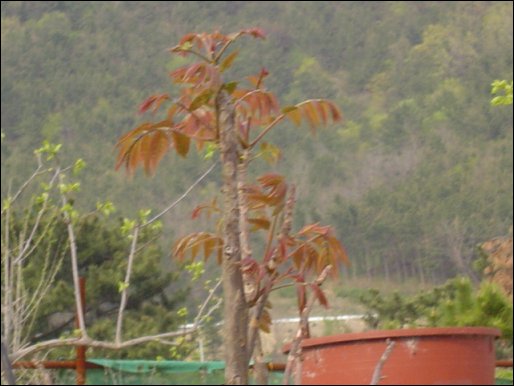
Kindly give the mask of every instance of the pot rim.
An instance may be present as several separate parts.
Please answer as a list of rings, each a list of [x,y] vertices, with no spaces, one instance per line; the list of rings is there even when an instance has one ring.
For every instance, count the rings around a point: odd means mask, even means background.
[[[393,338],[400,338],[426,336],[440,336],[463,335],[488,335],[497,338],[501,335],[501,331],[497,328],[485,327],[430,327],[426,328],[416,328],[385,330],[373,330],[364,332],[339,334],[315,338],[304,339],[301,344],[301,348],[334,344],[346,342],[353,342]],[[291,342],[283,347],[283,353],[289,353]]]

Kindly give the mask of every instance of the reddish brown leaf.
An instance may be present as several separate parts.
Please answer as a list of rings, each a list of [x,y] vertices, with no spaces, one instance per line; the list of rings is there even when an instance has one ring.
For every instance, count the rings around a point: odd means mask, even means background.
[[[171,122],[173,122],[173,120],[179,108],[177,104],[173,104],[168,108],[167,115],[167,119]]]
[[[259,75],[261,79],[261,80],[268,76],[269,75],[269,71],[264,67],[262,67]]]
[[[258,325],[260,330],[266,333],[270,333],[271,332],[270,328],[270,324],[265,321],[261,318],[259,321]]]
[[[326,297],[324,293],[321,289],[317,284],[310,284],[311,289],[312,289],[314,294],[320,303],[322,305],[326,308],[328,308],[329,307],[327,298]]]
[[[262,29],[258,28],[249,28],[251,29],[246,29],[240,32],[250,34],[254,37],[257,38],[265,39],[266,38],[265,33]]]
[[[241,88],[237,89],[235,89],[232,93],[232,97],[238,100],[242,99],[243,97],[252,91],[252,90]]]
[[[283,261],[286,259],[287,255],[287,244],[285,239],[281,238],[279,241],[278,245],[279,257],[279,261]]]
[[[331,112],[333,121],[336,122],[340,121],[342,118],[342,116],[340,112],[336,106],[332,103],[327,101],[325,103],[327,104]]]
[[[334,237],[330,237],[328,240],[330,246],[334,253],[340,261],[342,261],[346,266],[350,266],[350,261],[348,256],[345,250],[343,245],[340,243],[338,239]],[[337,272],[337,269],[332,271]]]
[[[128,155],[127,164],[127,169],[130,173],[134,172],[140,162],[144,162],[144,160],[141,156],[141,144],[143,140],[144,136],[136,140],[133,144]]]
[[[299,126],[301,123],[301,119],[302,119],[300,110],[295,106],[290,106],[290,109],[287,110],[282,112],[286,113],[286,117],[292,121],[297,126]]]
[[[191,238],[195,236],[195,234],[191,234],[184,237],[178,240],[175,244],[174,250],[173,251],[173,255],[177,257],[180,261],[184,259],[186,247],[187,247]]]
[[[153,106],[153,112],[157,111],[160,106],[164,101],[169,99],[169,98],[168,94],[161,94],[159,95],[155,95],[151,96],[144,101],[140,106],[139,109],[139,113],[141,114],[145,112]]]
[[[161,130],[157,130],[150,140],[146,141],[149,146],[148,151],[145,158],[144,163],[145,170],[147,174],[154,174],[158,164],[162,158],[169,149],[170,145],[169,138],[167,134]]]
[[[298,308],[300,312],[305,308],[306,304],[306,294],[305,287],[302,285],[296,285],[298,304]]]
[[[202,211],[207,211],[207,215],[209,219],[211,215],[211,214],[215,212],[220,212],[220,210],[218,206],[217,205],[217,201],[215,197],[210,203],[198,205],[193,211],[192,214],[192,219],[195,219],[199,217]]]
[[[185,35],[184,35],[179,42],[178,46],[180,46],[187,42],[191,42],[195,39],[196,39],[198,35],[195,33],[189,33]]]
[[[187,136],[181,133],[176,131],[172,131],[172,135],[174,143],[175,148],[178,154],[183,157],[186,157],[188,153],[190,145],[190,138]]]
[[[213,237],[208,239],[204,242],[204,258],[207,259],[211,254],[214,249],[220,247],[219,242],[219,238]]]
[[[292,255],[294,265],[297,269],[301,268],[301,267],[306,255],[305,248],[306,248],[305,245],[301,245],[303,246],[298,247]]]
[[[313,105],[317,113],[320,118],[323,125],[326,125],[328,121],[328,115],[326,110],[325,112],[325,109],[326,103],[323,103],[323,101],[313,101]]]
[[[313,131],[319,126],[320,126],[320,122],[316,111],[313,105],[313,101],[308,101],[308,103],[303,104],[302,108],[302,112],[304,116],[308,122],[310,126]]]
[[[284,182],[284,177],[281,175],[274,173],[269,173],[259,177],[257,180],[265,187],[275,186]]]
[[[261,229],[268,230],[270,226],[270,222],[268,219],[262,218],[250,218],[249,220],[248,218],[248,223],[252,224],[254,226],[252,230],[256,230]]]
[[[219,260],[223,244],[223,240],[217,235],[205,232],[199,232],[188,235],[177,241],[174,250],[174,254],[178,259],[183,260],[187,251],[189,250],[193,259],[203,250],[204,258],[205,260],[211,255],[213,251],[218,251],[218,260]]]
[[[246,79],[253,85],[251,86],[257,87],[261,79],[260,76],[254,75],[250,76],[249,75]]]
[[[298,235],[306,235],[311,232],[312,232],[318,228],[319,227],[319,223],[315,223],[313,224],[309,224],[304,226],[298,233]]]
[[[156,96],[150,96],[140,105],[139,109],[139,113],[142,113],[149,109],[150,107],[154,102],[156,98]]]
[[[193,238],[188,247],[190,249],[191,253],[191,258],[194,260],[198,254],[200,250],[201,245],[204,238],[204,234],[200,232],[200,233],[197,234],[195,238]]]

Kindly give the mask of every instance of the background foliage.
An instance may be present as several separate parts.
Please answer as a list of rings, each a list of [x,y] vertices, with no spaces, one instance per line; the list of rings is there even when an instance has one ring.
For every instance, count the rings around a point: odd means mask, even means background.
[[[63,159],[74,158],[77,153],[88,162],[77,204],[91,210],[98,197],[116,202],[122,213],[133,216],[143,202],[159,209],[179,194],[208,166],[202,155],[192,154],[196,162],[178,162],[177,156],[166,156],[171,167],[162,167],[151,181],[138,174],[130,181],[114,170],[114,145],[118,136],[141,121],[136,113],[139,102],[168,82],[162,68],[173,69],[183,63],[165,50],[187,32],[203,32],[230,25],[230,31],[254,25],[268,32],[269,40],[256,44],[255,52],[246,51],[232,70],[234,76],[258,72],[264,63],[274,63],[267,85],[286,104],[298,103],[307,96],[333,99],[343,109],[344,123],[336,130],[324,131],[315,142],[306,133],[286,124],[272,134],[272,142],[287,147],[287,154],[277,166],[277,172],[288,175],[298,185],[297,225],[322,220],[334,225],[352,260],[351,275],[394,279],[417,278],[420,282],[442,281],[458,273],[471,275],[470,264],[475,258],[475,244],[512,230],[513,158],[512,107],[490,105],[492,80],[512,78],[513,46],[512,3],[508,2],[151,2],[5,2],[1,3],[1,128],[6,137],[2,144],[2,194],[31,173],[30,155],[43,139],[64,144]],[[200,202],[219,188],[210,181],[189,201],[184,203],[165,226],[167,251],[175,239],[199,226],[189,221],[191,202]]]

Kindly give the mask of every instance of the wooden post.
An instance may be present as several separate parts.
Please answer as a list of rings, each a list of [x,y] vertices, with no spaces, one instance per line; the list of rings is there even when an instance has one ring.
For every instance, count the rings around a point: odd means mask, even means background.
[[[77,346],[76,351],[76,385],[84,385],[86,381],[86,354],[87,346]],[[84,316],[85,314],[85,285],[86,281],[84,277],[79,277],[80,291],[80,295],[82,306],[82,310]],[[79,328],[78,312],[77,311],[76,327]]]

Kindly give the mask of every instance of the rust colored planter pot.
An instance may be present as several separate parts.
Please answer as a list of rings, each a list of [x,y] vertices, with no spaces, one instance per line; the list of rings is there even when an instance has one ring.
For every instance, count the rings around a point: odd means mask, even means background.
[[[494,384],[495,359],[494,340],[500,333],[499,329],[478,327],[457,327],[455,328],[425,328],[371,331],[362,333],[343,334],[303,340],[302,345],[302,384],[370,384],[375,369],[387,347],[386,339],[396,342],[388,358],[383,363],[379,385],[403,385],[407,384],[440,385],[490,385]]]

